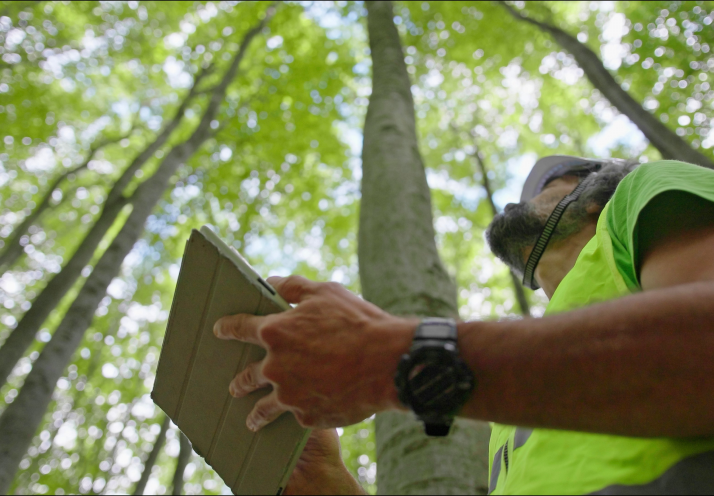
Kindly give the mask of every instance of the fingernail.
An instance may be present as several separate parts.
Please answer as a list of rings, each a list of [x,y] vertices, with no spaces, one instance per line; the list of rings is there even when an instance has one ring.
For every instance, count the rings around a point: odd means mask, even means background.
[[[213,332],[215,336],[220,337],[221,333],[221,329],[220,320],[216,322],[213,327]]]
[[[246,421],[246,424],[249,430],[256,432],[258,429],[257,425],[254,422],[252,418],[248,418]]]
[[[229,393],[232,395],[230,396],[236,397],[236,389],[233,383],[231,383],[229,387]]]

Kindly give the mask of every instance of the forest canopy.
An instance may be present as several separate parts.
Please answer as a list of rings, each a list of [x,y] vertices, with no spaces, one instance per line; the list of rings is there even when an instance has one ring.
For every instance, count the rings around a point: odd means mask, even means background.
[[[192,230],[208,224],[264,275],[298,274],[320,281],[336,281],[361,295],[358,238],[361,193],[363,126],[372,91],[372,62],[363,2],[300,2],[0,1],[0,444],[16,454],[0,453],[0,482],[19,494],[62,494],[75,493],[220,494],[229,490],[149,398],[186,240]],[[430,192],[436,247],[456,290],[459,316],[464,320],[543,315],[546,300],[543,292],[524,292],[507,268],[490,254],[482,234],[496,212],[517,199],[525,176],[538,157],[556,154],[634,159],[643,162],[673,157],[711,167],[714,160],[714,3],[701,1],[551,2],[422,2],[395,2],[393,22],[399,32],[414,105],[417,139]],[[377,450],[373,418],[339,430],[345,463],[369,492],[376,492]],[[10,428],[14,418],[27,419],[27,435]]]

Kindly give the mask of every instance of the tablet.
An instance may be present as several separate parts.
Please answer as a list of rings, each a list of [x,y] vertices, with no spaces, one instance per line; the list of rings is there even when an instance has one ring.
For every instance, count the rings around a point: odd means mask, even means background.
[[[212,329],[215,322],[221,317],[238,313],[265,315],[286,310],[290,307],[267,282],[262,279],[237,251],[227,245],[205,225],[199,231],[193,230],[186,244],[151,397],[190,440],[196,453],[203,457],[235,494],[281,494],[309,436],[309,430],[300,426],[289,411],[256,433],[249,431],[245,423],[248,414],[259,399],[270,392],[270,388],[258,390],[238,400],[229,394],[229,385],[233,378],[249,364],[264,357],[266,351],[258,346],[242,342],[221,340],[214,336]]]

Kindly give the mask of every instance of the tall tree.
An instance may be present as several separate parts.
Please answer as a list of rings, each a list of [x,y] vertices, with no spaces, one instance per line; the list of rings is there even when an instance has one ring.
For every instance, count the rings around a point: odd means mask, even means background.
[[[388,1],[367,2],[369,39],[373,66],[372,90],[364,128],[362,195],[359,224],[359,271],[364,297],[389,312],[400,315],[457,317],[456,289],[443,266],[435,244],[430,193],[422,160],[418,148],[411,86],[393,13],[392,3]],[[391,412],[377,415],[376,423],[377,453],[379,470],[378,491],[383,494],[432,494],[443,493],[482,494],[486,492],[488,429],[487,424],[460,420],[453,425],[451,436],[444,438],[428,438],[423,431],[423,426],[408,414]]]
[[[171,422],[169,417],[165,415],[161,425],[161,429],[155,441],[151,451],[145,461],[141,476],[135,487],[133,494],[135,496],[140,496],[144,494],[145,488],[151,475],[152,470],[165,443],[167,432]]]
[[[548,33],[566,50],[571,53],[590,81],[620,112],[628,117],[642,132],[665,159],[674,159],[692,163],[714,169],[714,164],[713,160],[694,148],[649,112],[626,91],[621,87],[596,54],[586,45],[562,29],[552,24],[534,19],[522,11],[518,11],[502,0],[500,4],[516,19],[531,24]]]
[[[23,455],[26,451],[50,401],[56,384],[79,344],[112,280],[119,272],[122,262],[141,235],[147,219],[167,188],[169,181],[181,164],[185,163],[215,132],[215,121],[229,85],[234,80],[241,62],[252,40],[259,34],[274,12],[274,7],[270,6],[264,18],[244,35],[237,51],[220,81],[210,92],[207,105],[196,128],[187,140],[176,145],[168,152],[152,176],[138,186],[131,197],[132,210],[121,229],[97,263],[65,315],[54,334],[36,361],[18,396],[7,408],[0,417],[0,494],[7,491]]]
[[[137,173],[165,144],[182,121],[185,111],[197,94],[200,82],[210,72],[210,68],[200,72],[194,79],[193,85],[179,106],[173,118],[167,122],[155,139],[146,146],[132,161],[113,185],[106,198],[102,212],[83,239],[69,260],[62,268],[60,272],[54,275],[32,304],[31,308],[25,313],[14,330],[0,348],[0,388],[4,385],[14,366],[32,344],[39,329],[50,314],[54,310],[81,275],[83,269],[91,260],[105,235],[114,223],[122,209],[132,201],[125,194],[125,190]]]

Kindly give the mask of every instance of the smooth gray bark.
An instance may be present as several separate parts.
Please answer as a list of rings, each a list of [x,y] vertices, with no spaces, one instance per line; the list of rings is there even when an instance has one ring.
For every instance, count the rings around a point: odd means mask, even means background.
[[[187,437],[183,433],[179,431],[180,441],[180,450],[177,461],[176,469],[173,477],[172,490],[170,494],[175,495],[179,495],[183,494],[184,478],[185,469],[189,462],[192,452],[192,447]]]
[[[590,81],[621,113],[625,115],[638,127],[651,143],[661,154],[664,159],[675,159],[714,169],[714,161],[694,148],[645,109],[621,87],[605,67],[600,59],[588,46],[558,27],[529,17],[523,12],[516,10],[501,0],[500,4],[504,6],[515,19],[529,23],[548,33],[566,50],[571,53]]]
[[[181,164],[185,163],[213,133],[209,123],[215,120],[229,84],[235,79],[239,64],[251,41],[261,30],[271,16],[267,15],[258,25],[248,31],[230,65],[220,82],[213,90],[198,126],[187,140],[171,149],[164,158],[154,174],[137,187],[130,200],[133,208],[122,228],[101,257],[82,287],[53,335],[34,364],[17,398],[6,409],[0,417],[0,495],[6,492],[51,400],[55,386],[80,343],[109,284],[119,272],[122,262],[142,234],[146,220],[164,193],[171,178]]]
[[[435,244],[430,192],[417,143],[412,95],[398,33],[394,22],[391,2],[370,2],[366,4],[368,12],[368,28],[373,66],[373,88],[367,112],[364,132],[362,198],[360,211],[358,256],[363,297],[391,313],[401,315],[457,317],[456,288],[443,266]],[[485,423],[457,420],[450,436],[443,438],[427,438],[421,425],[410,414],[389,412],[377,415],[376,426],[378,474],[378,493],[383,494],[483,494],[486,490],[489,427]]]
[[[144,466],[140,480],[137,483],[134,492],[133,491],[134,496],[139,496],[144,494],[145,488],[150,478],[152,470],[155,465],[162,448],[165,443],[167,432],[171,422],[169,416],[164,416],[160,432],[153,446],[152,450],[144,463]]]
[[[195,78],[191,89],[180,105],[172,119],[166,124],[153,142],[146,146],[144,150],[138,154],[114,184],[109,192],[101,214],[85,236],[72,256],[58,274],[54,275],[33,302],[31,307],[23,316],[16,327],[0,348],[0,388],[5,384],[14,367],[34,341],[36,334],[44,322],[79,278],[83,269],[92,259],[100,243],[117,218],[119,214],[128,201],[124,194],[126,188],[137,172],[166,142],[181,122],[187,107],[197,93],[198,84],[209,71],[202,71]]]
[[[482,177],[482,182],[493,217],[497,215],[499,211],[493,199],[493,191],[490,180],[488,176],[488,171],[481,155],[479,148],[476,144],[474,138],[475,150],[473,155]],[[517,302],[519,306],[520,312],[524,317],[531,317],[530,308],[525,292],[524,288],[521,281],[511,269],[509,272]]]
[[[35,208],[14,230],[4,249],[0,255],[0,276],[21,257],[24,252],[24,248],[21,244],[21,238],[28,233],[29,228],[35,223],[50,206],[53,192],[58,189],[63,182],[71,175],[76,174],[86,169],[98,151],[109,144],[115,143],[129,136],[133,130],[125,135],[111,139],[102,140],[96,145],[91,147],[84,161],[79,165],[61,174],[54,180],[41,200]]]

